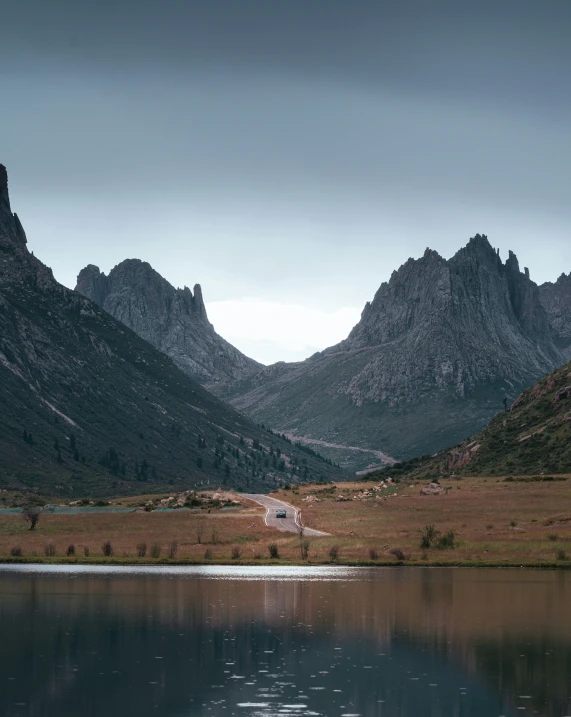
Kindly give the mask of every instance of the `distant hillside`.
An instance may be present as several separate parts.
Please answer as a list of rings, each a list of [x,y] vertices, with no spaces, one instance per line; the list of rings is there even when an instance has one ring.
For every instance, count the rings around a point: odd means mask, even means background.
[[[26,236],[18,218],[10,209],[6,168],[0,165],[0,488],[37,488],[43,493],[82,495],[165,490],[166,484],[187,487],[224,484],[263,491],[284,482],[339,478],[343,475],[313,451],[301,449],[252,423],[185,375],[171,360],[90,300],[56,283],[51,271],[28,251]]]
[[[453,474],[476,476],[499,475],[506,476],[564,474],[571,473],[571,362],[545,377],[518,397],[507,412],[500,412],[482,432],[451,449],[442,451],[433,456],[410,460],[382,471],[384,475],[406,476],[412,478],[431,478]]]
[[[200,285],[196,284],[192,293],[188,287],[176,289],[147,263],[136,259],[128,259],[113,268],[107,276],[94,265],[86,266],[78,276],[76,290],[96,303],[112,315],[170,357],[183,372],[206,386],[222,381],[242,379],[261,369],[262,365],[243,354],[217,334],[208,319]]]
[[[453,445],[484,427],[501,406],[504,396],[513,400],[521,391],[566,361],[564,333],[570,324],[561,319],[561,338],[556,334],[527,269],[521,271],[516,257],[511,251],[505,263],[484,235],[476,235],[448,261],[430,249],[419,259],[410,259],[379,289],[346,340],[299,363],[277,363],[236,382],[218,385],[216,392],[255,421],[263,421],[300,438],[323,446],[322,450],[348,468],[362,469],[376,462],[372,451],[382,451],[399,460]],[[562,292],[558,292],[558,311],[571,320],[571,302],[567,309]]]

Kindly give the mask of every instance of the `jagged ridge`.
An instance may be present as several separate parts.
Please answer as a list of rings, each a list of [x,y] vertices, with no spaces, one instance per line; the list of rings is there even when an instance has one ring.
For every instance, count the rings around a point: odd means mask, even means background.
[[[176,289],[147,263],[136,259],[128,259],[115,266],[107,277],[97,266],[89,265],[78,274],[76,291],[93,300],[112,315],[169,356],[188,375],[207,386],[217,382],[244,378],[261,368],[261,364],[246,356],[218,335],[208,319],[200,285],[196,284],[192,293],[188,287]]]
[[[231,386],[222,387],[221,394],[246,414],[293,433],[334,443],[343,443],[384,451],[397,458],[430,452],[455,443],[482,427],[498,409],[505,395],[512,397],[566,359],[555,343],[548,317],[540,301],[538,287],[531,281],[527,268],[522,273],[513,252],[504,264],[485,236],[477,235],[449,261],[428,249],[420,260],[410,259],[379,289],[372,302],[366,305],[360,321],[346,340],[300,363],[271,366]],[[365,467],[348,454],[345,465]]]

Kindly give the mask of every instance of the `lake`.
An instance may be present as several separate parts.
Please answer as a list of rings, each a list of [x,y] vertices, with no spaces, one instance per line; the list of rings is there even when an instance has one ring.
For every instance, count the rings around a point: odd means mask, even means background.
[[[510,715],[571,716],[571,572],[555,571],[405,568],[281,567],[129,567],[0,565],[0,716],[5,717],[29,715],[34,717],[239,715],[257,717],[273,715],[479,717]]]

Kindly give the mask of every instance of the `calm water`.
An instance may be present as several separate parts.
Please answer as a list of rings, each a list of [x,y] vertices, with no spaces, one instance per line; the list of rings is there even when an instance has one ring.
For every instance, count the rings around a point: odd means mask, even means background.
[[[483,717],[505,715],[571,715],[571,573],[515,570],[286,568],[173,568],[125,569],[0,566],[0,716],[83,717],[234,715],[257,717],[273,715]]]

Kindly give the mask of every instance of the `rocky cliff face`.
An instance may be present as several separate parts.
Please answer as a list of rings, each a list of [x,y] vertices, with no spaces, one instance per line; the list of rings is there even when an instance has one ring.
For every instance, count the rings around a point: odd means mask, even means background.
[[[261,429],[187,376],[165,355],[90,300],[56,283],[50,270],[27,250],[25,232],[10,207],[6,169],[0,164],[0,486],[75,496],[173,490],[170,486],[193,487],[223,484],[267,491],[280,482],[338,478],[342,474],[319,457],[299,450],[287,441]],[[196,294],[188,302],[200,313],[201,303]],[[283,463],[275,465],[273,459],[279,447]]]
[[[153,269],[148,263],[133,259],[124,261],[115,267],[107,276],[95,266],[89,265],[80,272],[77,282],[76,291],[91,299],[112,315],[169,356],[188,375],[206,385],[229,380],[242,379],[260,369],[262,365],[247,357],[218,335],[208,320],[200,285],[196,285],[192,293],[187,287],[176,289]]]
[[[569,360],[571,357],[571,273],[568,275],[562,274],[555,283],[547,282],[539,287],[540,298],[548,317],[555,336],[556,344]]]
[[[340,446],[336,458],[353,467],[363,467],[363,454],[352,451],[349,447],[383,450],[397,458],[434,451],[457,442],[481,428],[501,408],[504,396],[513,397],[547,372],[564,363],[564,356],[554,341],[548,317],[527,269],[521,272],[513,252],[504,264],[485,236],[477,235],[449,261],[428,249],[421,259],[407,261],[378,291],[347,339],[301,363],[266,368],[257,374],[225,389],[224,396],[248,415],[294,434]]]
[[[356,404],[387,401],[394,405],[412,402],[428,390],[449,388],[462,399],[478,387],[501,381],[519,384],[545,373],[563,360],[552,342],[548,320],[540,301],[537,286],[530,280],[528,271],[521,273],[515,256],[511,251],[505,265],[484,236],[477,235],[448,262],[429,249],[421,260],[410,260],[380,288],[371,304],[367,304],[360,320],[346,341],[329,351],[351,351],[373,349],[374,354],[365,369],[352,378],[345,390]]]

